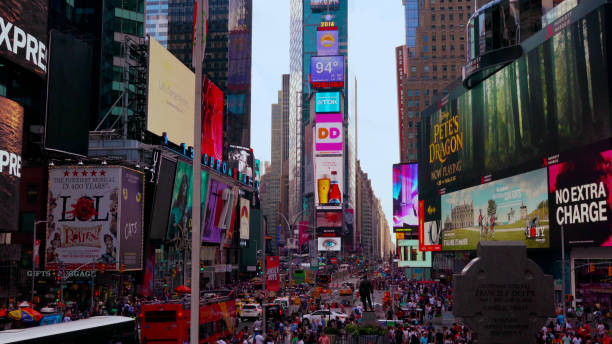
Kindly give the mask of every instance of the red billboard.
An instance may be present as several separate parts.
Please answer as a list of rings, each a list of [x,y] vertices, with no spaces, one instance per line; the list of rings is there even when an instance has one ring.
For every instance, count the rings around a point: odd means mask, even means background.
[[[279,256],[266,256],[266,268],[267,290],[270,291],[276,291],[276,292],[280,291],[279,268]]]
[[[202,119],[202,130],[201,134],[202,150],[202,154],[205,154],[209,157],[214,157],[215,159],[222,160],[223,140],[223,92],[207,78],[203,76]]]
[[[299,222],[299,246],[302,253],[304,253],[308,252],[309,234],[309,222],[305,221],[301,222]]]

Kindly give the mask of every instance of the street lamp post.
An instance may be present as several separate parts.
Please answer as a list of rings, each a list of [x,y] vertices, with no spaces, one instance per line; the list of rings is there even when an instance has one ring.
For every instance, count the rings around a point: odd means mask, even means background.
[[[35,279],[36,271],[36,251],[35,253],[36,247],[36,239],[37,225],[43,223],[47,223],[47,221],[35,221],[33,227],[33,241],[32,262],[32,279],[31,300],[33,305],[34,303]]]

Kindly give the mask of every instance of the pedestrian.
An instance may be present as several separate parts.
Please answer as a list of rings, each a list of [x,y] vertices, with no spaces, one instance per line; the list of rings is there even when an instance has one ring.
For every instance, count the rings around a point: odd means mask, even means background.
[[[330,340],[326,333],[325,334],[324,330],[319,338],[318,343],[321,344],[330,344]]]

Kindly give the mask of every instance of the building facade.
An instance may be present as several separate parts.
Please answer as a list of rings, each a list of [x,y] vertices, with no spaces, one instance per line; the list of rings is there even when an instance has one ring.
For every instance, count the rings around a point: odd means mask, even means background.
[[[168,37],[168,4],[169,0],[146,0],[145,6],[146,14],[146,34],[156,39],[163,46],[167,49]]]

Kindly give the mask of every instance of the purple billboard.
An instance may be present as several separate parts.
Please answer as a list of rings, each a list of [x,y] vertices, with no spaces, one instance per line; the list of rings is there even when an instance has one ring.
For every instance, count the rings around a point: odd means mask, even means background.
[[[121,196],[123,199],[121,202],[120,221],[121,227],[119,241],[120,263],[125,265],[125,270],[138,270],[143,269],[143,241],[144,237],[143,230],[144,202],[144,174],[134,170],[122,168],[122,189]]]
[[[398,229],[415,228],[418,224],[418,164],[395,164],[393,167],[393,228]]]
[[[310,80],[312,88],[340,88],[344,86],[344,56],[339,55],[339,56],[311,56],[310,75]]]
[[[317,55],[321,56],[338,55],[338,29],[336,28],[319,27],[317,30]]]
[[[207,199],[206,210],[202,223],[202,241],[212,243],[221,244],[221,235],[223,224],[222,214],[226,202],[224,200],[223,194],[231,192],[231,190],[226,184],[210,179],[210,191]]]

